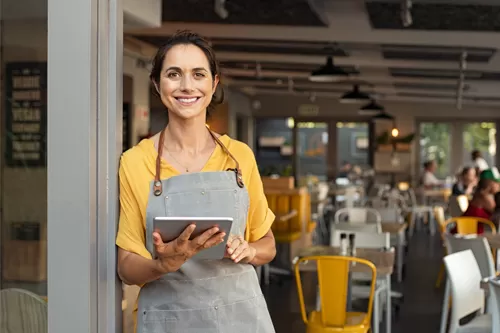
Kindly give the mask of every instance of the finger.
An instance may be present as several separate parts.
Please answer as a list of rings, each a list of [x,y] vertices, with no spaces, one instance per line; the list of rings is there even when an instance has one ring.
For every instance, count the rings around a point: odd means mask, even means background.
[[[218,232],[219,232],[219,228],[217,227],[212,227],[204,232],[193,240],[197,247],[204,246],[202,245],[206,242],[214,235]]]
[[[153,235],[153,244],[158,247],[159,246],[160,246],[164,244],[162,240],[161,235],[157,232],[153,232],[152,237]]]
[[[196,227],[196,225],[194,224],[192,224],[190,225],[184,229],[184,230],[179,236],[176,240],[180,243],[184,243],[188,241],[189,241],[190,237],[194,231]]]
[[[246,258],[250,255],[250,250],[248,246],[237,256],[237,257],[232,260],[236,263],[237,263]]]
[[[240,256],[240,254],[244,252],[248,247],[248,243],[244,242],[237,248],[236,248],[234,252],[232,253],[231,258],[232,259],[234,260]]]
[[[215,235],[206,241],[202,246],[202,247],[206,249],[220,244],[224,241],[225,233],[223,232]]]
[[[233,254],[238,247],[242,244],[241,240],[239,238],[235,238],[230,245],[227,250],[230,255],[234,255]]]

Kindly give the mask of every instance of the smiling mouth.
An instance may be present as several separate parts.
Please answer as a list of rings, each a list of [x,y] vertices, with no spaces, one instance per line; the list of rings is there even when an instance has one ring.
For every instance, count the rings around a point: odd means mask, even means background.
[[[185,105],[191,105],[197,102],[200,98],[201,97],[188,97],[190,98],[182,97],[176,97],[176,99],[180,104]]]

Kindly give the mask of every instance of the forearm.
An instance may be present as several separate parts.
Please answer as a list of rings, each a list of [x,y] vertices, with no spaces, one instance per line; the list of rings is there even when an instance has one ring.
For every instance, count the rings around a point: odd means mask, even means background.
[[[134,253],[128,252],[122,255],[119,254],[118,265],[118,273],[121,279],[125,284],[132,285],[142,285],[156,280],[166,273],[160,269],[157,260],[148,259]]]
[[[270,231],[266,235],[257,241],[250,244],[256,251],[255,257],[249,263],[255,266],[259,266],[264,265],[270,262],[275,258],[276,254],[276,248],[275,241],[274,237]]]

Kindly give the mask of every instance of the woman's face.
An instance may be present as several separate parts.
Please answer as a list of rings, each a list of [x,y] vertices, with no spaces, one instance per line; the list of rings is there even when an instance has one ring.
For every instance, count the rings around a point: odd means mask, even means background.
[[[212,77],[208,60],[204,52],[196,46],[191,44],[184,45],[176,45],[169,50],[164,58],[158,89],[162,101],[169,111],[169,116],[176,116],[182,119],[191,119],[201,116],[206,117],[206,108],[210,103],[218,83],[218,77]]]

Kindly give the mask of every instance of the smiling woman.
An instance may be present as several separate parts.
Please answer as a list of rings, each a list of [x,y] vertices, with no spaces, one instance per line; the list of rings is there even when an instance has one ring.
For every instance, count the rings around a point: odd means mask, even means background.
[[[219,86],[219,67],[209,43],[194,33],[180,31],[158,50],[150,77],[168,113],[169,123],[160,133],[141,142],[122,156],[120,168],[120,219],[117,239],[118,251],[118,272],[124,283],[142,286],[138,302],[137,333],[168,332],[200,332],[215,333],[231,331],[273,333],[274,328],[253,266],[266,264],[274,258],[276,252],[274,237],[270,228],[275,216],[269,209],[253,152],[243,143],[213,132],[206,125],[207,113],[224,99]],[[224,258],[217,260],[197,260],[193,257],[197,252],[221,244],[226,233],[214,227],[192,238],[195,226],[191,225],[174,241],[163,243],[161,235],[153,230],[153,222],[156,217],[227,217],[233,220]]]

